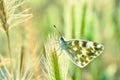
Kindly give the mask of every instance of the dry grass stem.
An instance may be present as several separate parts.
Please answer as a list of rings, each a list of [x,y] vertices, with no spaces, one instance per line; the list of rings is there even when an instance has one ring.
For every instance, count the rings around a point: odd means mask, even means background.
[[[40,80],[40,70],[39,65],[40,67],[40,62],[38,58],[37,59],[37,54],[36,49],[37,49],[35,45],[37,43],[35,41],[36,37],[35,39],[35,34],[33,34],[34,32],[31,28],[33,27],[30,25],[33,25],[29,23],[31,23],[31,20],[26,20],[25,23],[26,27],[25,27],[27,35],[27,38],[29,42],[28,42],[30,46],[30,54],[33,60],[34,66],[34,71],[35,75],[34,75],[36,79],[36,80]],[[30,12],[27,10],[25,10],[24,13],[26,13],[26,14]],[[23,9],[26,9],[26,6],[24,6]],[[30,17],[29,16],[29,18],[30,18]]]
[[[13,69],[12,56],[10,44],[9,29],[8,31],[9,26],[7,22],[7,17],[5,8],[4,1],[2,0],[0,2],[0,15],[2,26],[7,36],[8,42],[8,46],[10,58],[10,65],[11,73],[12,77],[11,75],[12,79],[13,80],[14,80],[14,77],[13,74],[14,76]]]

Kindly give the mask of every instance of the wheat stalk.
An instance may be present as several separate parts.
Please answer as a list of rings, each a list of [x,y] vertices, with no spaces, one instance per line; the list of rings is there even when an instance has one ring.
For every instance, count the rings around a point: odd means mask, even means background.
[[[9,27],[9,26],[7,22],[7,18],[5,8],[4,1],[2,0],[0,2],[0,15],[2,26],[7,36],[8,45],[10,58],[10,64],[11,72],[11,76],[12,80],[14,80],[14,77],[13,74],[14,76],[13,69],[12,56],[10,44],[9,29],[8,31]]]
[[[29,14],[25,14],[24,11],[16,14],[16,12],[17,8],[21,6],[24,2],[25,1],[19,0],[21,1],[11,0],[0,0],[0,25],[3,30],[5,33],[7,37],[7,39],[9,54],[8,54],[10,57],[10,74],[11,74],[10,78],[11,80],[15,80],[14,77],[15,79],[14,72],[13,57],[14,59],[11,49],[10,36],[9,32],[11,28],[11,27],[15,26],[15,25],[23,22],[24,21],[23,18],[26,19],[27,17],[27,20],[30,15]],[[1,65],[3,65],[2,62]],[[15,21],[14,23],[12,22]]]

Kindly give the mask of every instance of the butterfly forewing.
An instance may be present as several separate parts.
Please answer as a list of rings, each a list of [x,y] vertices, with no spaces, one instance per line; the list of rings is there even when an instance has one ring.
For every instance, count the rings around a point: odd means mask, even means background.
[[[68,50],[67,51],[70,56],[71,57],[73,62],[78,66],[82,68],[84,67],[95,58],[102,53],[103,49],[104,49],[103,45],[102,45],[98,43],[84,40],[69,40],[71,41],[67,41],[66,40],[67,44],[68,49],[67,47]],[[72,57],[71,55],[72,53]]]

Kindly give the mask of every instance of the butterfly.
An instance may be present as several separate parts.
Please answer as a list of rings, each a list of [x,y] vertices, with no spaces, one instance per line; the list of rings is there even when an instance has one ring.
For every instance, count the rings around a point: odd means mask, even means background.
[[[71,40],[67,41],[65,40],[63,36],[60,36],[59,41],[59,45],[61,49],[62,50],[66,51],[69,56],[71,59],[73,63],[82,68],[83,68],[87,65],[94,59],[102,53],[104,49],[104,46],[103,45],[99,43],[86,40],[76,39]],[[57,29],[55,25],[54,24],[54,28],[56,28]],[[61,34],[58,30],[56,30],[60,33],[58,34]]]
[[[67,52],[67,53],[70,57],[73,63],[75,64],[81,68],[83,68],[95,58],[100,55],[103,51],[104,50],[104,46],[103,45],[96,42],[89,41],[85,40],[75,39],[67,41],[65,40],[63,36],[62,35],[59,39],[59,44],[61,49]]]

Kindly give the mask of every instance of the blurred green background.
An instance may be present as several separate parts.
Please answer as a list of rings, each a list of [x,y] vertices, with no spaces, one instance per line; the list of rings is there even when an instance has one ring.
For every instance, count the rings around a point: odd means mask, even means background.
[[[23,44],[25,45],[26,53],[29,53],[29,49],[37,48],[36,53],[39,54],[44,54],[41,51],[48,38],[49,33],[50,34],[54,34],[59,35],[56,30],[51,26],[56,25],[58,29],[63,35],[66,39],[67,40],[76,38],[77,39],[86,39],[92,41],[98,42],[103,44],[105,48],[104,52],[98,57],[94,60],[86,67],[82,69],[78,68],[78,67],[71,63],[71,67],[68,69],[68,73],[67,80],[120,80],[120,0],[27,0],[27,1],[21,8],[20,6],[20,10],[23,9],[30,8],[29,13],[33,14],[32,15],[32,18],[17,26],[10,29],[10,34],[12,53],[16,55],[18,54],[16,53],[20,53],[21,47],[19,46]],[[0,32],[0,53],[5,56],[8,50],[6,47],[7,47],[7,43],[5,34],[1,31]],[[43,79],[41,80],[45,80],[47,79]],[[41,74],[43,74],[42,71]]]

